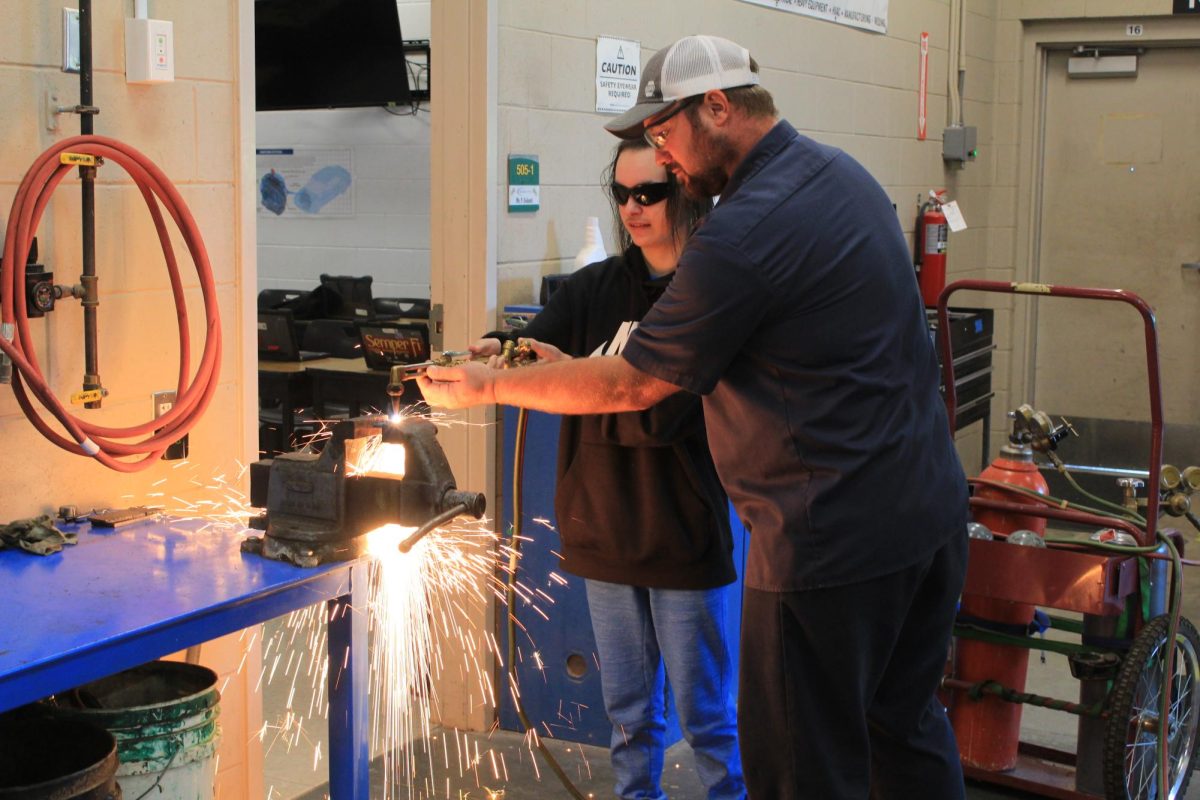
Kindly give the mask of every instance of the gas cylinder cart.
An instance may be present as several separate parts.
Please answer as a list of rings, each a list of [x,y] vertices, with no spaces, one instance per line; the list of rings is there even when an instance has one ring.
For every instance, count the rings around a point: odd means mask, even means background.
[[[1013,426],[1009,444],[972,484],[968,571],[942,689],[967,777],[1013,787],[1047,797],[1140,800],[1183,797],[1195,760],[1200,720],[1200,633],[1181,615],[1183,539],[1179,531],[1160,526],[1160,511],[1186,517],[1195,525],[1188,496],[1200,486],[1200,470],[1162,465],[1163,427],[1157,336],[1153,311],[1139,296],[1118,290],[967,280],[947,285],[938,300],[938,344],[942,357],[946,403],[953,428],[956,403],[947,307],[950,295],[963,290],[1122,302],[1140,312],[1144,323],[1151,426],[1147,497],[1138,499],[1130,482],[1122,504],[1085,493],[1054,452],[1071,428],[1026,405],[1012,412]],[[1078,749],[1069,753],[1020,741],[1021,712],[1026,703],[1078,716]],[[1063,654],[1080,686],[1078,699],[1070,701],[1032,694],[1025,687],[1029,650]],[[1082,501],[1050,497],[1035,460],[1055,465]],[[1047,627],[1059,630],[1069,641],[1037,638]],[[1057,529],[1047,536],[1048,521]]]

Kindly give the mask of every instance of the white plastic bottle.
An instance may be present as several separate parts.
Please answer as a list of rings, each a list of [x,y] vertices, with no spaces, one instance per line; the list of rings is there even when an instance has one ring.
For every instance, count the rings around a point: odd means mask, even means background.
[[[578,269],[589,264],[601,261],[608,257],[604,247],[598,217],[593,216],[586,218],[583,245],[576,255],[574,261],[574,269]]]

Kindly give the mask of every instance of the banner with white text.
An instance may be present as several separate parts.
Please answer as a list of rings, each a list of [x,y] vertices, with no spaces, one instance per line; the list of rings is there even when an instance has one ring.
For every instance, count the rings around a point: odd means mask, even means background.
[[[887,25],[888,0],[741,0],[744,2],[826,20],[845,25],[880,33],[886,33]]]

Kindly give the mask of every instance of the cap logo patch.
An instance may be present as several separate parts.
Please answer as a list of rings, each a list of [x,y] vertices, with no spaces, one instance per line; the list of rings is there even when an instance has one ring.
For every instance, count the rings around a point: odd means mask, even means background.
[[[651,79],[652,80],[647,80],[644,90],[644,97],[652,97],[655,93],[655,81]]]

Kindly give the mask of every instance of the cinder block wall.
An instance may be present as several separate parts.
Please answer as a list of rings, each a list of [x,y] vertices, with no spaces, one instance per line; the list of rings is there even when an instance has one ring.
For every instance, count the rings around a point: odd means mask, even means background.
[[[422,103],[416,113],[402,108],[399,116],[382,108],[367,108],[261,112],[256,115],[257,147],[288,147],[350,150],[353,161],[355,212],[348,216],[280,217],[261,212],[256,219],[259,288],[310,289],[316,286],[322,273],[372,276],[374,297],[429,297],[430,253],[430,103]],[[405,40],[430,39],[430,0],[396,0],[402,36]],[[414,55],[409,77],[425,81],[419,65],[421,58]]]
[[[987,189],[989,230],[983,244],[983,273],[970,275],[991,280],[1028,280],[1031,276],[1029,257],[1030,228],[1027,198],[1035,146],[1034,131],[1022,129],[1022,116],[1036,99],[1036,87],[1022,77],[1032,68],[1022,61],[1026,27],[1056,20],[1112,19],[1112,40],[1124,38],[1124,24],[1158,16],[1157,26],[1171,25],[1172,3],[1168,0],[997,0],[985,3],[970,0],[970,5],[990,8],[994,19],[993,64],[990,117],[994,165]],[[1029,300],[1012,296],[992,295],[986,301],[996,309],[996,352],[993,382],[996,392],[992,405],[992,452],[1008,439],[1005,412],[1021,403],[1033,401],[1026,391],[1026,329]],[[951,277],[968,277],[958,272],[957,252],[951,259]]]
[[[985,275],[991,266],[992,240],[1011,241],[1012,228],[998,230],[992,211],[998,170],[1015,171],[1015,146],[997,147],[992,115],[996,92],[997,3],[986,0],[967,0],[964,122],[978,127],[980,157],[964,169],[946,169],[941,158],[941,136],[947,121],[947,87],[950,8],[946,0],[911,0],[890,3],[887,34],[878,34],[744,2],[705,0],[684,3],[576,2],[551,15],[530,0],[506,0],[500,4],[500,54],[522,54],[505,62],[499,74],[498,174],[503,180],[508,153],[535,153],[541,160],[542,206],[536,214],[508,214],[500,199],[497,306],[535,300],[541,275],[568,269],[583,240],[584,219],[600,217],[607,247],[612,252],[611,213],[599,181],[616,141],[600,127],[611,116],[595,113],[595,36],[608,35],[640,41],[643,63],[660,47],[690,33],[717,33],[747,46],[762,68],[762,84],[774,94],[781,114],[804,134],[846,150],[874,174],[896,205],[898,218],[911,241],[919,196],[944,187],[958,200],[970,227],[951,238],[950,278]],[[918,141],[919,48],[922,31],[930,33],[926,140]],[[980,425],[967,429],[963,460],[978,464]]]
[[[656,49],[690,33],[718,33],[746,45],[763,67],[763,84],[773,92],[782,114],[804,134],[846,150],[872,171],[896,204],[899,221],[911,241],[919,196],[940,187],[958,201],[970,228],[950,236],[948,278],[1022,279],[1027,259],[1017,252],[1026,221],[1019,204],[1020,172],[1032,143],[1022,141],[1020,118],[1029,88],[1021,85],[1023,25],[1044,20],[1094,18],[1134,19],[1171,15],[1171,0],[966,0],[964,123],[978,127],[979,159],[963,168],[947,168],[941,158],[941,132],[949,121],[947,79],[957,68],[949,63],[950,0],[906,0],[889,3],[888,33],[881,35],[735,0],[694,0],[648,4],[623,0],[578,0],[550,15],[534,0],[501,0],[499,11],[500,54],[497,162],[499,208],[496,306],[533,301],[542,275],[568,269],[582,242],[585,217],[600,216],[610,252],[609,209],[598,183],[615,141],[600,128],[610,116],[595,113],[595,36],[608,35],[641,41],[643,64]],[[1004,412],[1024,398],[1024,311],[1007,296],[961,296],[954,302],[995,307],[997,352],[993,380],[992,451],[1006,439]],[[509,214],[505,209],[506,156],[514,152],[541,158],[542,208],[535,214]],[[927,140],[917,140],[918,51],[921,32],[930,33]],[[959,440],[965,464],[975,470],[979,461],[979,425],[972,425]]]
[[[902,226],[912,233],[917,194],[944,187],[959,196],[971,228],[954,241],[954,263],[962,269],[981,268],[988,227],[987,194],[994,172],[990,111],[994,90],[995,3],[968,2],[966,122],[980,126],[980,160],[959,173],[942,169],[941,134],[945,121],[949,3],[931,0],[890,4],[887,34],[877,34],[747,3],[709,0],[688,3],[686,15],[677,3],[585,2],[571,4],[561,14],[545,15],[537,2],[511,0],[500,4],[500,52],[523,54],[505,65],[499,76],[499,143],[500,175],[508,153],[534,153],[541,158],[543,207],[535,214],[502,214],[499,227],[500,304],[529,300],[542,273],[559,271],[582,245],[583,218],[600,215],[607,230],[611,212],[598,184],[616,141],[600,128],[611,116],[595,113],[595,36],[603,34],[639,40],[644,63],[656,49],[695,31],[718,33],[746,45],[761,65],[764,86],[773,92],[782,114],[803,133],[847,150],[873,173],[896,202]],[[928,138],[917,142],[917,95],[920,32],[930,32]]]
[[[69,503],[85,509],[145,502],[168,483],[185,498],[191,487],[178,478],[186,471],[205,478],[223,472],[233,481],[242,462],[253,456],[256,433],[245,389],[254,382],[243,344],[246,338],[241,298],[255,286],[253,258],[243,256],[244,237],[253,236],[241,214],[239,37],[243,34],[239,0],[152,3],[152,12],[175,23],[176,82],[153,87],[127,85],[124,76],[124,18],[132,12],[132,3],[100,0],[94,3],[94,102],[101,110],[94,129],[145,152],[176,184],[199,224],[216,277],[224,337],[224,362],[213,404],[191,436],[191,466],[183,471],[169,461],[132,476],[112,472],[92,460],[66,453],[42,438],[20,412],[9,387],[0,387],[0,521],[40,514]],[[151,418],[151,392],[175,387],[178,368],[174,307],[161,251],[142,198],[117,165],[105,165],[97,187],[97,270],[100,277],[100,375],[110,393],[100,411],[72,410],[98,423],[125,426]],[[63,106],[79,103],[79,76],[61,72],[62,6],[74,4],[0,0],[0,102],[0,221],[6,224],[15,190],[34,158],[53,142],[80,132],[77,116],[59,115],[57,131],[46,130],[44,96],[53,91]],[[261,755],[245,745],[261,714],[247,686],[247,673],[235,674],[243,646],[235,641],[206,645],[203,660],[228,678],[222,723],[226,738],[220,761],[222,797],[261,797]],[[57,396],[65,401],[80,385],[83,368],[82,312],[77,301],[60,301],[59,309],[32,324],[41,365]],[[77,283],[81,268],[80,190],[73,175],[62,183],[47,210],[38,237],[42,262],[54,271],[57,283]],[[178,235],[174,238],[188,297],[194,343],[204,341],[204,318],[197,278]],[[131,574],[131,581],[153,579],[148,575]]]

